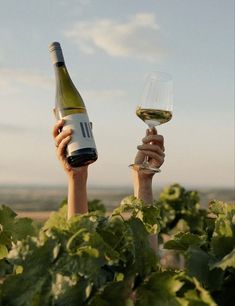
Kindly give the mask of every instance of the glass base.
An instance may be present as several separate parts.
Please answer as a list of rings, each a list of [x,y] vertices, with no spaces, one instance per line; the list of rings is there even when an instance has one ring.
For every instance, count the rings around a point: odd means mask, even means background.
[[[152,167],[150,165],[146,164],[133,164],[129,165],[129,168],[133,169],[137,171],[145,170],[150,172],[151,173],[159,173],[162,171],[158,168]]]

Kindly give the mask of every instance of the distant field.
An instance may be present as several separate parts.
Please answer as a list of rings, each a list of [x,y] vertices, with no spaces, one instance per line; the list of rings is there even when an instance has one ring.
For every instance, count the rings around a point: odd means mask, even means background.
[[[6,187],[0,187],[0,204],[4,204],[9,206],[19,214],[19,216],[25,216],[30,217],[36,220],[44,220],[49,216],[50,212],[58,209],[60,204],[66,197],[67,191],[65,187],[58,187],[24,186],[18,187],[8,186]],[[112,211],[114,207],[118,206],[120,202],[124,197],[132,194],[132,189],[127,187],[113,188],[107,187],[93,188],[88,189],[89,199],[91,200],[96,198],[102,200],[108,211]],[[206,207],[209,201],[215,199],[227,202],[235,202],[235,193],[233,189],[219,189],[205,188],[198,190],[201,201],[201,207]],[[154,195],[156,199],[159,197],[160,190],[155,190]]]
[[[18,211],[48,211],[57,210],[61,202],[65,199],[67,195],[67,191],[65,187],[33,187],[23,186],[21,187],[0,187],[0,204],[5,204]],[[95,199],[101,199],[106,206],[108,210],[112,209],[119,204],[122,199],[126,196],[132,194],[131,189],[127,188],[88,188],[88,195],[90,200]]]
[[[48,219],[51,213],[51,211],[16,211],[16,212],[19,218],[20,217],[25,217],[30,218],[37,221],[44,221]]]

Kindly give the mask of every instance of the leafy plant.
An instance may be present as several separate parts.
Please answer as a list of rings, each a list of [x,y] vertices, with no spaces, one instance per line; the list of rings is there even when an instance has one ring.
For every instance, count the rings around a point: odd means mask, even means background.
[[[234,299],[233,290],[235,265],[234,254],[234,219],[235,209],[233,205],[219,202],[212,202],[208,211],[200,209],[197,193],[185,189],[175,184],[163,190],[159,200],[149,206],[132,196],[125,198],[110,216],[105,215],[103,204],[98,200],[89,203],[89,213],[75,216],[67,221],[67,207],[65,201],[58,211],[53,213],[43,226],[38,230],[32,220],[24,218],[18,218],[14,212],[5,206],[0,207],[0,305],[13,306],[61,305],[104,306],[159,306],[230,305]],[[180,252],[185,259],[185,267],[181,270],[173,269],[161,264],[162,259],[154,253],[149,242],[149,234],[160,234],[162,243],[168,238],[165,247],[177,256]]]
[[[210,291],[212,296],[219,305],[230,305],[235,298],[235,294],[233,288],[235,281],[235,205],[216,201],[210,203],[206,220],[204,220],[204,225],[201,229],[204,235],[194,234],[189,232],[176,234],[172,239],[166,242],[164,247],[168,249],[172,249],[183,252],[185,257],[187,274],[192,277],[196,277],[205,288]]]

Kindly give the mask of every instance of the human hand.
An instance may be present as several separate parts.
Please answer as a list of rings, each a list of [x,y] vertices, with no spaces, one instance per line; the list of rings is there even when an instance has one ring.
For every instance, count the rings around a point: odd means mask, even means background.
[[[66,173],[69,177],[76,177],[85,176],[86,179],[87,177],[87,170],[88,166],[86,166],[75,168],[71,167],[67,161],[66,155],[65,154],[66,148],[68,144],[71,139],[72,131],[71,129],[66,129],[62,130],[63,127],[65,122],[62,118],[61,120],[56,123],[53,129],[53,135],[55,143],[56,149],[56,153],[57,157]]]
[[[164,151],[165,151],[164,144],[164,139],[162,135],[157,135],[157,130],[154,128],[150,130],[148,129],[147,128],[146,135],[142,140],[143,144],[137,146],[138,151],[137,154],[135,158],[135,164],[141,164],[144,162],[146,155],[148,158],[148,163],[153,167],[160,168],[164,161],[165,154]],[[146,170],[140,169],[136,171],[138,171],[140,176],[144,178],[152,177],[154,174],[154,172],[150,170]]]

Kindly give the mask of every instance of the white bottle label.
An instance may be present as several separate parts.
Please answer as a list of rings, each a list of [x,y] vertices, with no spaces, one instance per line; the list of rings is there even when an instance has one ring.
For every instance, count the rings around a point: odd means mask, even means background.
[[[68,129],[68,128],[72,129],[73,133],[72,132],[72,137],[67,147],[67,151],[69,155],[74,151],[85,148],[96,148],[95,142],[93,136],[90,122],[87,114],[81,113],[77,113],[79,114],[74,114],[63,117],[65,121],[65,123],[63,129]]]

